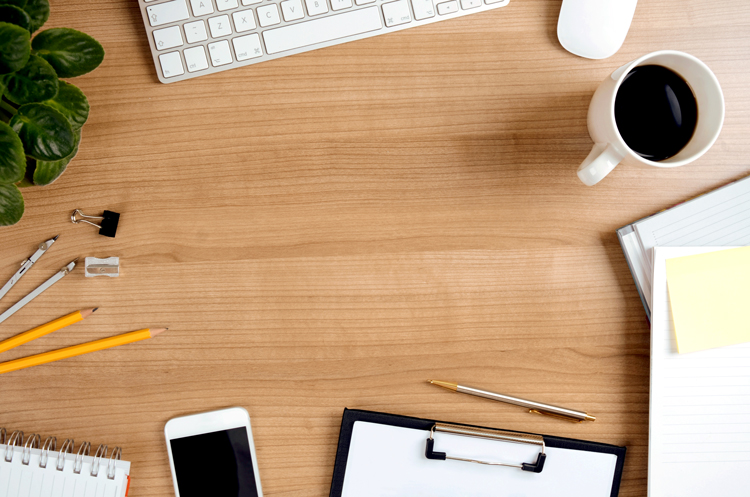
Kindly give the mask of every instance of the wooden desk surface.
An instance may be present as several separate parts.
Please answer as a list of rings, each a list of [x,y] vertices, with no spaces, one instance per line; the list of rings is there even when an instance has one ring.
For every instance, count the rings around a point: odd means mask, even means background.
[[[555,36],[560,0],[514,0],[505,8],[170,85],[157,82],[136,1],[54,0],[49,26],[75,27],[100,39],[108,54],[96,72],[74,80],[87,94],[93,108],[78,157],[54,186],[25,190],[26,214],[17,226],[0,229],[0,279],[4,282],[43,239],[61,233],[58,243],[2,302],[4,309],[76,256],[121,256],[122,277],[86,279],[79,269],[0,327],[2,339],[79,308],[100,307],[87,321],[7,353],[5,360],[150,326],[171,327],[156,339],[0,376],[0,427],[121,446],[132,464],[132,497],[170,495],[172,488],[162,426],[174,416],[240,404],[251,412],[263,486],[267,496],[327,496],[343,407],[360,408],[595,440],[629,447],[620,496],[646,494],[649,375],[649,327],[614,231],[617,227],[750,173],[750,3],[738,0],[640,0],[625,46],[611,59],[592,62],[562,50]],[[727,111],[723,130],[715,146],[696,163],[673,171],[619,167],[597,187],[584,187],[574,172],[591,147],[585,116],[593,91],[612,70],[644,53],[665,48],[687,51],[707,62],[723,85]],[[452,380],[586,410],[598,416],[597,422],[577,425],[528,414],[518,408],[446,392],[425,382],[431,378]],[[116,240],[98,236],[93,228],[72,225],[67,218],[75,207],[94,213],[107,209],[123,213]]]

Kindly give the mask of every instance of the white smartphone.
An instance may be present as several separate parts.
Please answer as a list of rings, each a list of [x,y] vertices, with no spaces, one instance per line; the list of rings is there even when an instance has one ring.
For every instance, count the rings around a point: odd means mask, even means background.
[[[249,415],[246,409],[239,407],[225,409],[175,418],[168,421],[165,426],[165,435],[175,491],[177,497],[262,497],[262,493]]]

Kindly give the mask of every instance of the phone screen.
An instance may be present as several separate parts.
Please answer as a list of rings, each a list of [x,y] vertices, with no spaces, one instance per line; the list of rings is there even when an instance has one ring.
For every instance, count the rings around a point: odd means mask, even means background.
[[[208,495],[215,497],[258,497],[246,427],[240,427],[227,430],[207,433],[170,440],[172,454],[180,497],[204,497]]]

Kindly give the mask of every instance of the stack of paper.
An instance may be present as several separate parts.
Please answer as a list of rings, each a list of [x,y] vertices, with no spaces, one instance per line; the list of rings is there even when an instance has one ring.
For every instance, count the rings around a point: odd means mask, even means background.
[[[725,186],[714,191],[619,229],[617,233],[635,282],[648,316],[651,316],[652,275],[654,270],[653,257],[653,247],[733,247],[750,245],[750,176]]]
[[[750,491],[750,361],[750,342],[682,354],[678,353],[670,301],[674,281],[667,284],[667,265],[672,264],[680,298],[691,291],[711,295],[710,276],[700,271],[708,267],[721,267],[733,260],[739,252],[726,256],[692,259],[674,259],[699,254],[719,253],[720,248],[674,248],[656,247],[653,252],[654,269],[652,274],[653,288],[651,326],[651,367],[648,496],[655,497],[702,497],[710,495],[747,495]],[[688,323],[691,339],[680,346],[702,347],[725,343],[728,334],[719,315],[716,322]],[[709,301],[685,301],[678,305],[694,305],[697,310],[715,307],[719,313],[727,312],[726,306],[716,298]],[[735,297],[729,289],[719,288],[722,298],[734,301]],[[697,280],[706,284],[705,289],[692,286]],[[746,296],[741,311],[748,306]]]
[[[750,495],[750,342],[750,248],[743,248],[750,245],[750,177],[619,229],[617,233],[645,309],[651,321],[651,368],[648,489],[651,497],[702,497],[708,495]]]

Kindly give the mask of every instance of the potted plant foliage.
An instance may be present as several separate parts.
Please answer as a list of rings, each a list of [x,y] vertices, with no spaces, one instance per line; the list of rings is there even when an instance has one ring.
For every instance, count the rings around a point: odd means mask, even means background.
[[[20,220],[24,210],[24,201],[19,187],[49,185],[59,177],[76,154],[81,138],[81,129],[89,115],[89,103],[80,88],[57,78],[71,78],[93,71],[103,60],[104,50],[96,40],[81,32],[66,28],[55,28],[42,31],[31,37],[46,21],[50,10],[48,0],[0,0],[0,226],[12,225]]]

